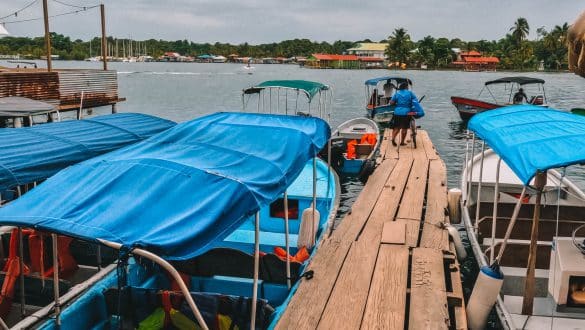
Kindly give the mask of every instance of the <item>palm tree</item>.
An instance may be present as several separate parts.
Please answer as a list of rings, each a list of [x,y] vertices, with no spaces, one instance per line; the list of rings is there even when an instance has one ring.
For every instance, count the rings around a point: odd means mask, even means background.
[[[401,63],[407,63],[410,53],[412,47],[412,43],[409,35],[404,28],[396,28],[392,35],[388,37],[388,46],[386,50],[386,53],[390,60],[395,60]]]
[[[526,38],[529,32],[529,26],[527,21],[525,18],[519,17],[514,24],[514,26],[510,28],[510,31],[512,31],[512,36],[516,42],[516,46],[520,46],[521,42]]]

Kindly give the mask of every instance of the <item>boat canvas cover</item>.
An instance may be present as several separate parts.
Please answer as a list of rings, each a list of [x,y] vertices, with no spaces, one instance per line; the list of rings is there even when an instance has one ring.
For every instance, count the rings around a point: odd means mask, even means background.
[[[122,113],[95,117],[91,119],[64,121],[22,128],[6,128],[0,129],[0,191],[24,184],[46,179],[66,167],[82,161],[142,140],[174,126],[174,122],[149,115],[130,113]]]
[[[141,142],[83,162],[62,171],[23,196],[0,210],[0,223],[49,231],[91,241],[102,239],[119,243],[128,248],[138,247],[146,249],[169,260],[184,260],[204,253],[213,242],[221,240],[234,230],[248,217],[278,198],[301,172],[307,162],[319,152],[329,139],[330,131],[328,124],[320,118],[239,113],[217,113],[186,122]]]
[[[486,85],[508,83],[516,83],[520,85],[531,84],[544,84],[545,82],[543,79],[527,77],[517,76],[515,77],[506,77],[494,80],[488,81],[484,84]]]
[[[300,90],[304,92],[310,100],[320,91],[329,89],[329,86],[325,85],[321,83],[317,82],[302,80],[269,80],[262,83],[244,91],[244,93],[248,93],[252,92],[257,93],[261,90],[265,88],[287,88],[291,89]]]
[[[402,77],[385,76],[383,77],[374,78],[367,80],[366,79],[365,85],[374,86],[376,86],[379,82],[392,80],[396,81],[399,86],[402,83],[406,82],[410,85],[412,85],[412,81],[410,79]]]
[[[566,112],[530,105],[514,105],[480,113],[473,116],[468,125],[469,129],[486,142],[509,166],[525,185],[529,183],[537,171],[545,171],[552,168],[557,168],[585,162],[585,117],[574,115]]]
[[[22,117],[41,114],[44,114],[57,111],[57,108],[52,104],[44,102],[23,97],[4,97],[0,99],[0,117]]]

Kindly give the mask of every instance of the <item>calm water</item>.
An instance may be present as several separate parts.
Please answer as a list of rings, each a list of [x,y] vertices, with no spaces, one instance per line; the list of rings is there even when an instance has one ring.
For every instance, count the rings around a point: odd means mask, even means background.
[[[414,82],[414,90],[419,98],[426,94],[423,104],[427,115],[417,122],[427,131],[447,166],[449,187],[457,187],[465,145],[464,136],[465,128],[450,100],[451,95],[477,97],[485,81],[516,73],[479,73],[444,71],[333,70],[318,70],[304,69],[294,65],[257,65],[253,75],[246,74],[240,64],[164,63],[110,63],[110,68],[118,70],[120,95],[128,100],[119,104],[119,111],[148,113],[177,121],[185,121],[207,113],[219,111],[241,111],[241,90],[264,80],[277,79],[301,79],[319,81],[333,87],[334,97],[332,128],[346,120],[366,114],[363,105],[365,100],[364,81],[370,78],[385,75],[398,75],[410,77]],[[568,109],[576,107],[585,107],[585,79],[569,73],[527,73],[523,75],[546,79],[545,87],[550,106],[559,109]],[[89,67],[101,68],[100,63],[54,61],[54,67],[61,68]],[[497,87],[493,91],[505,95],[504,90]],[[348,186],[349,192],[356,192],[354,188]],[[1,61],[0,65],[15,66]],[[577,178],[583,187],[585,180]],[[488,98],[488,93],[481,96]],[[44,62],[38,62],[41,67]]]
[[[414,81],[414,90],[419,98],[426,94],[423,104],[427,116],[416,122],[426,130],[447,166],[449,187],[457,187],[465,148],[465,128],[450,100],[451,95],[477,97],[485,81],[516,74],[503,72],[489,73],[474,73],[446,71],[399,71],[377,70],[359,71],[302,69],[294,65],[257,65],[253,75],[246,74],[240,64],[158,63],[110,63],[110,68],[118,71],[120,95],[128,100],[118,105],[119,112],[138,112],[151,114],[177,121],[184,121],[209,113],[220,111],[241,111],[241,90],[265,80],[278,79],[301,79],[318,81],[330,85],[334,92],[334,98],[332,123],[333,128],[345,120],[364,115],[365,92],[363,83],[366,79],[386,75],[397,75],[409,77]],[[585,106],[585,80],[569,73],[527,73],[522,75],[546,79],[546,92],[551,108],[568,109]],[[362,186],[357,179],[345,178],[342,183],[343,194],[340,207],[340,214],[346,213],[361,190]],[[471,257],[464,265],[464,283],[466,294],[470,293],[476,273]],[[52,65],[57,68],[101,68],[100,63],[78,62],[57,62]],[[585,188],[585,170],[581,167],[572,170],[570,174],[578,185]],[[0,65],[14,67],[15,65],[0,61]],[[495,88],[501,95],[505,95],[504,90]],[[497,327],[496,323],[491,323],[491,327]],[[487,99],[490,94],[482,94]]]

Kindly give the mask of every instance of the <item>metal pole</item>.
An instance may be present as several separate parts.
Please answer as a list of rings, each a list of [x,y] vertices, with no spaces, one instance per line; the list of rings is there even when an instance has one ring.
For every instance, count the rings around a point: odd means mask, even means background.
[[[287,282],[287,286],[289,290],[291,289],[291,285],[290,264],[289,239],[289,220],[288,199],[288,195],[286,191],[284,193],[284,198],[285,220],[285,237],[286,259],[286,270]]]
[[[468,186],[466,195],[468,200],[471,198],[471,190],[472,186],[474,162],[475,146],[475,135],[476,134],[472,133],[472,147],[470,157],[470,164],[468,174],[469,172]]]
[[[494,200],[492,220],[491,237],[490,260],[490,265],[494,260],[494,248],[495,244],[496,226],[497,216],[498,212],[499,192],[499,181],[500,173],[501,159],[500,157],[497,164],[496,175],[496,180],[494,190]]]
[[[466,143],[465,156],[465,160],[462,171],[462,173],[466,166],[468,166],[469,157],[468,153],[469,155],[469,130],[467,130],[466,133]],[[467,201],[469,196],[469,193],[467,193],[463,202],[465,206],[467,205]]]
[[[311,230],[312,235],[311,239],[314,246],[316,240],[315,236],[315,232],[316,205],[316,201],[317,179],[317,159],[316,155],[313,159],[313,188],[312,205],[313,203],[312,212],[313,224]]]
[[[531,315],[533,311],[533,305],[535,293],[535,270],[536,262],[537,244],[539,227],[540,209],[542,193],[547,180],[547,171],[543,172],[537,172],[534,180],[534,184],[537,191],[533,217],[531,236],[527,269],[526,275],[525,286],[522,309],[522,315]]]
[[[52,71],[52,67],[51,46],[51,42],[49,25],[48,8],[48,0],[43,0],[43,14],[44,18],[45,40],[45,49],[47,65],[47,71],[50,72]]]
[[[103,65],[103,70],[108,70],[107,65],[107,41],[106,37],[105,16],[105,8],[104,4],[100,4],[101,20],[101,29],[102,35],[101,46],[101,50]]]
[[[251,310],[251,314],[250,329],[255,329],[255,325],[257,298],[257,294],[259,271],[259,236],[260,216],[258,211],[255,215],[255,238],[254,261],[254,267],[253,290],[252,303]]]
[[[158,256],[148,251],[138,248],[132,250],[132,253],[136,255],[142,256],[156,263],[165,269],[173,278],[179,286],[190,308],[193,312],[196,319],[200,326],[203,330],[207,330],[209,329],[203,318],[192,297],[184,281],[177,270],[169,263],[165,260]],[[121,249],[122,245],[118,243],[113,242],[100,239],[96,239],[101,243],[109,247],[117,249]]]
[[[57,326],[61,326],[61,322],[60,315],[61,311],[59,297],[59,273],[58,250],[58,238],[56,234],[52,234],[52,242],[53,264],[53,287],[54,295],[55,317],[55,321]]]
[[[498,264],[502,257],[507,244],[507,242],[510,236],[516,221],[518,217],[522,202],[522,200],[524,197],[526,190],[526,186],[523,186],[523,189],[513,211],[513,213],[510,221],[508,225],[506,233],[501,246],[499,250],[498,255],[495,260],[496,264],[497,262]]]
[[[20,293],[20,304],[21,316],[24,317],[25,315],[25,291],[24,280],[25,282],[24,275],[24,258],[23,241],[23,237],[22,228],[18,227],[19,250],[19,267]]]
[[[474,228],[477,236],[478,230],[478,224],[480,212],[481,198],[480,196],[481,192],[482,185],[483,167],[485,155],[485,141],[482,141],[481,157],[480,164],[480,169],[478,187],[477,191],[476,206],[476,212]]]

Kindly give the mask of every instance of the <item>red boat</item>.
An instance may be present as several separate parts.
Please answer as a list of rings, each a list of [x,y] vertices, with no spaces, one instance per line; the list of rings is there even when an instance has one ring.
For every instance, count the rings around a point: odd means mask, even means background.
[[[459,112],[461,119],[466,120],[470,119],[474,115],[480,112],[497,108],[504,106],[497,104],[468,98],[453,96],[451,98],[452,102]]]
[[[480,97],[484,90],[487,90],[494,100],[494,102],[488,102],[476,99],[454,96],[451,97],[451,101],[458,111],[461,119],[468,120],[477,113],[513,104],[512,101],[514,93],[526,85],[533,85],[538,86],[528,93],[533,94],[530,98],[528,103],[531,104],[543,106],[547,106],[546,96],[544,90],[544,80],[538,78],[524,77],[506,77],[486,82],[484,87],[480,93]],[[495,84],[510,84],[511,86],[505,86],[505,91],[509,91],[507,99],[508,100],[498,101],[490,89],[489,86]]]

